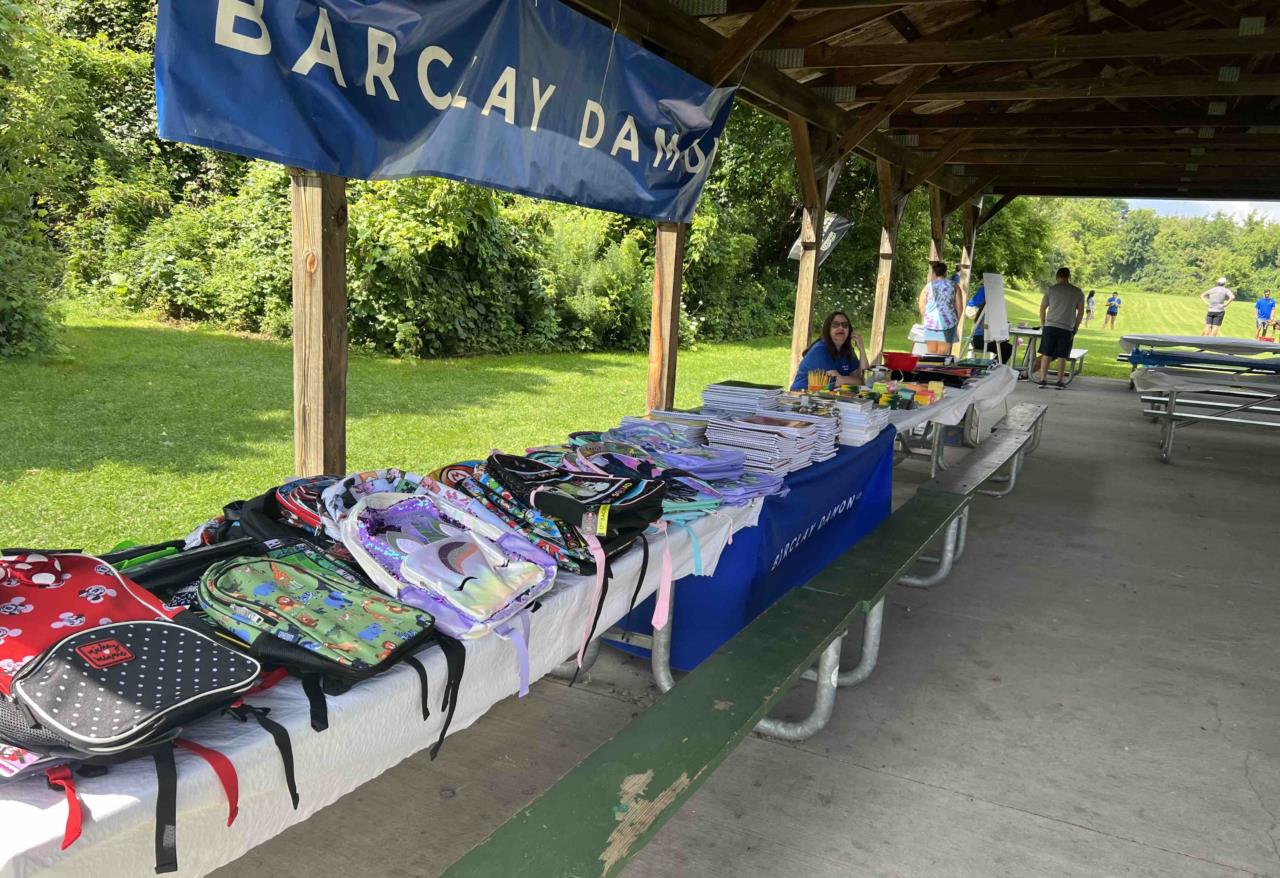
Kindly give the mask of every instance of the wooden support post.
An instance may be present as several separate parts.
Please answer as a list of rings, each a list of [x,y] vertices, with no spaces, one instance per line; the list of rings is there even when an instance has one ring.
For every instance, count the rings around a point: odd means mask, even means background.
[[[882,218],[882,229],[875,292],[873,320],[867,354],[871,362],[876,362],[884,349],[884,341],[888,312],[890,287],[896,256],[898,232],[910,190],[903,190],[904,173],[884,159],[876,159],[879,196]]]
[[[964,204],[962,208],[962,251],[959,266],[960,283],[969,293],[970,280],[972,271],[974,251],[982,206],[982,195]],[[965,341],[965,317],[962,311],[959,317],[957,341],[953,347],[953,355],[960,356],[963,352]]]
[[[838,163],[834,168],[824,169],[815,165],[815,158],[830,142],[824,132],[814,131],[804,119],[791,113],[789,118],[796,158],[796,168],[802,199],[801,242],[791,350],[790,376],[794,374],[812,339],[813,305],[818,275],[818,261],[825,222],[825,209],[840,168]]]
[[[291,186],[293,261],[293,312],[295,468],[296,475],[346,474],[347,301],[346,284],[347,208],[345,178],[291,168]]]
[[[945,193],[936,187],[929,186],[929,197],[931,237],[930,261],[942,261],[950,213],[947,209]]]
[[[671,408],[674,403],[677,355],[679,340],[679,321],[685,241],[688,225],[683,223],[659,222],[656,227],[655,259],[651,323],[647,402],[648,410]]]

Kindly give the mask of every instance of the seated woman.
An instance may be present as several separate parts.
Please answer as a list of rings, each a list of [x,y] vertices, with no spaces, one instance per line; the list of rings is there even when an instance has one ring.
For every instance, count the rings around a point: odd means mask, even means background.
[[[808,390],[808,375],[810,371],[822,371],[838,385],[861,385],[863,370],[868,363],[862,340],[853,332],[849,316],[842,311],[834,311],[824,319],[820,338],[807,350],[800,364],[790,390]]]
[[[927,348],[929,354],[948,354],[958,339],[959,315],[963,309],[964,297],[963,287],[947,277],[947,268],[944,262],[931,262],[931,279],[921,290],[918,300],[918,308],[924,329]]]

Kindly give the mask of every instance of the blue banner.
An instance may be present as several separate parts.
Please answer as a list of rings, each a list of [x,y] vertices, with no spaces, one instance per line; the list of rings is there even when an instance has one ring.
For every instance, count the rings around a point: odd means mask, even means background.
[[[160,0],[155,64],[159,136],[345,177],[375,179],[430,175],[658,220],[689,222],[710,169],[717,144],[731,108],[734,89],[712,87],[556,0],[191,0]]]

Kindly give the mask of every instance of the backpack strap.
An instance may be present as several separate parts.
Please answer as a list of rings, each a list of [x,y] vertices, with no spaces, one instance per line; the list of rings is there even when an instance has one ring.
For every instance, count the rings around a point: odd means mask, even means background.
[[[307,673],[302,675],[301,680],[303,690],[308,700],[310,708],[310,725],[316,732],[324,732],[328,727],[328,716],[327,705],[320,675]]]
[[[672,598],[673,580],[673,567],[670,552],[670,537],[666,520],[662,520],[654,524],[664,536],[662,551],[661,571],[652,623],[653,630],[660,630],[666,627],[670,619],[670,610]]]
[[[512,642],[515,648],[519,683],[518,697],[523,697],[528,694],[530,681],[530,671],[528,645],[530,634],[530,619],[527,611],[522,611],[494,630],[494,634],[501,639]]]
[[[227,800],[228,810],[227,827],[232,826],[238,814],[238,776],[233,763],[222,753],[189,740],[180,738],[175,740],[175,745],[203,759],[213,770],[222,787]]]
[[[296,784],[294,760],[290,737],[286,728],[268,717],[270,709],[237,702],[223,710],[225,714],[229,715],[241,722],[246,722],[251,716],[263,730],[270,734],[281,757],[286,783],[291,798],[293,809],[298,809],[299,797]]]
[[[430,751],[430,759],[435,759],[443,743],[455,712],[461,683],[465,667],[466,654],[465,647],[460,641],[441,635],[437,642],[445,656],[448,672],[446,687],[442,700],[441,709],[447,712],[437,741]]]
[[[642,533],[639,537],[642,554],[639,573],[635,587],[628,606],[628,616],[634,611],[647,574],[647,570],[649,562],[649,543],[647,535]],[[624,642],[630,636],[629,626],[623,636]]]
[[[69,766],[61,765],[45,769],[46,781],[51,790],[60,790],[64,793],[68,809],[63,838],[60,849],[65,850],[73,844],[81,835],[83,818],[82,805],[78,796],[73,775]]]
[[[178,867],[176,845],[176,796],[177,776],[173,745],[165,744],[154,749],[152,753],[157,775],[157,792],[155,826],[155,874],[175,872]]]
[[[597,536],[584,530],[582,535],[588,546],[594,561],[595,571],[595,585],[591,602],[595,609],[589,617],[576,658],[577,668],[581,668],[587,646],[593,633],[601,611],[604,598],[607,592],[606,581],[608,570],[607,557]]]
[[[429,681],[428,675],[425,667],[421,661],[414,656],[410,655],[403,658],[404,662],[410,666],[417,674],[420,680],[421,702],[422,717],[424,721],[428,720],[430,715],[428,689]]]

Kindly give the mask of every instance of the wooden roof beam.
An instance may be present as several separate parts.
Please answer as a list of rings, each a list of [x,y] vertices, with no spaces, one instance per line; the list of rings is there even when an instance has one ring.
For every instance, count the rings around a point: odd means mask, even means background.
[[[895,67],[1018,61],[1087,60],[1124,58],[1247,55],[1280,51],[1280,30],[1256,36],[1241,36],[1234,30],[1205,30],[1201,31],[1167,31],[1148,35],[1136,41],[1131,33],[1109,33],[1008,40],[962,40],[939,42],[898,44],[886,43],[839,47],[816,46],[804,51],[803,67],[816,69],[844,67],[881,66]]]
[[[903,6],[926,7],[974,5],[984,0],[800,0],[798,11],[813,11],[880,9]],[[712,2],[681,2],[677,0],[676,7],[682,10],[692,5],[694,11],[686,13],[692,17],[715,17],[730,15],[752,14],[759,10],[767,0],[722,0],[718,3]]]
[[[931,82],[917,91],[907,100],[911,102],[980,100],[989,101],[1060,100],[1126,98],[1231,97],[1280,94],[1280,75],[1247,77],[1237,82],[1223,82],[1204,76],[1132,77],[1053,79],[1027,81],[963,82],[953,83],[949,81]],[[872,99],[885,96],[892,86],[869,85],[859,88],[857,97]]]
[[[1198,165],[1202,168],[1271,165],[1280,163],[1280,146],[1267,151],[1237,152],[1233,150],[1217,151],[1200,156],[1190,155],[1185,148],[1180,151],[1142,151],[1120,145],[1112,152],[1062,150],[1057,144],[1046,143],[1046,149],[998,150],[965,150],[953,155],[949,162],[967,165],[1049,164],[1091,167],[1100,164],[1139,168],[1183,167],[1189,163]]]
[[[708,82],[714,86],[720,86],[738,66],[748,58],[773,31],[787,19],[800,0],[768,0],[717,50],[709,65]]]
[[[942,69],[940,65],[914,68],[903,81],[897,84],[886,94],[879,99],[875,105],[859,114],[856,122],[840,133],[833,155],[827,157],[823,164],[833,164],[858,146],[870,135],[917,90]]]
[[[1168,198],[1182,200],[1238,200],[1239,196],[1248,194],[1251,201],[1280,201],[1280,190],[1263,191],[1215,187],[1195,187],[1190,185],[1138,187],[1118,185],[1105,185],[1078,187],[1055,184],[1046,185],[1034,184],[1006,184],[1000,191],[1021,196],[1036,197],[1062,197],[1085,198],[1117,197],[1122,198]]]
[[[632,0],[620,5],[614,0],[569,0],[572,4],[610,21],[620,14],[622,19],[620,23],[693,65],[706,65],[725,42],[725,38],[708,26],[681,12],[664,0]],[[764,106],[772,108],[785,118],[785,113],[793,113],[831,132],[845,132],[858,118],[814,93],[811,89],[780,71],[764,64],[750,64],[744,72],[741,87]],[[879,131],[874,131],[863,140],[858,150],[866,154],[883,158],[912,171],[924,161],[923,157]],[[930,182],[949,192],[955,192],[964,186],[965,180],[943,170],[934,174]]]
[[[1198,10],[1203,14],[1226,27],[1237,27],[1241,18],[1244,14],[1219,0],[1183,0],[1186,4]]]
[[[984,114],[969,112],[931,114],[898,113],[890,117],[888,128],[909,131],[944,129],[1056,129],[1089,128],[1123,129],[1130,128],[1177,128],[1275,126],[1280,125],[1280,111],[1237,112],[1219,118],[1200,113],[1125,112],[1107,111],[1072,112],[1065,110],[1061,112],[1043,112]]]
[[[965,131],[955,136],[950,143],[940,149],[932,156],[918,169],[908,176],[904,188],[910,192],[923,183],[938,170],[940,169],[971,141],[976,135],[976,131]]]
[[[833,10],[790,23],[780,28],[764,42],[765,48],[804,48],[817,43],[846,36],[865,26],[881,20],[901,7],[897,6],[885,6],[861,9]]]

